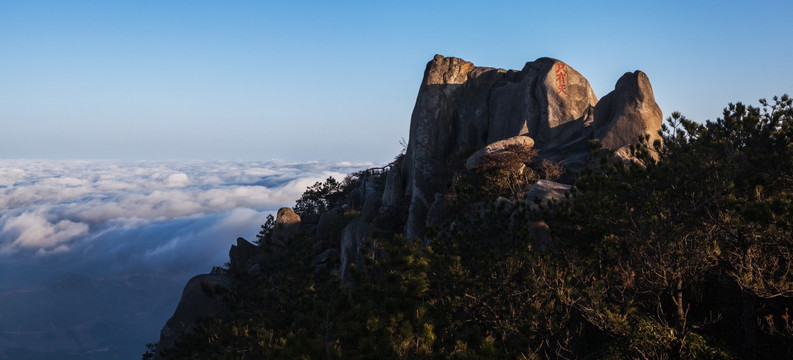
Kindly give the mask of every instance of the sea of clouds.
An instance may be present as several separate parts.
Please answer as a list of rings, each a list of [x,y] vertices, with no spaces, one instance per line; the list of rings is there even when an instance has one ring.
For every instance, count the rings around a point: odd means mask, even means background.
[[[87,271],[96,275],[141,269],[166,269],[174,271],[194,271],[196,266],[220,265],[227,261],[228,246],[240,235],[252,240],[266,216],[283,206],[291,206],[307,187],[330,176],[340,179],[347,174],[372,165],[368,163],[334,163],[273,161],[251,162],[218,161],[214,162],[191,161],[90,161],[0,160],[0,266],[26,270],[17,277],[3,277],[0,287],[66,273]]]
[[[0,274],[0,300],[8,304],[37,289],[45,289],[61,279],[77,276],[96,281],[104,279],[126,279],[133,275],[159,276],[181,286],[192,275],[209,272],[210,267],[228,262],[228,249],[238,236],[253,240],[267,216],[283,206],[291,206],[307,187],[330,176],[340,179],[352,172],[373,166],[369,163],[347,163],[266,161],[252,162],[230,161],[102,161],[0,160]],[[172,296],[181,292],[180,288],[163,287]],[[162,326],[167,318],[153,321]]]

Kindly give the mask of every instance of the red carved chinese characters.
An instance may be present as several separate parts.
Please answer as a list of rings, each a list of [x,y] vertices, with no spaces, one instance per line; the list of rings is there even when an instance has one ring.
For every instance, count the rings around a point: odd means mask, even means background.
[[[556,66],[555,75],[556,73],[557,93],[559,94],[563,94],[567,95],[566,90],[566,82],[567,72],[564,64],[559,62]]]

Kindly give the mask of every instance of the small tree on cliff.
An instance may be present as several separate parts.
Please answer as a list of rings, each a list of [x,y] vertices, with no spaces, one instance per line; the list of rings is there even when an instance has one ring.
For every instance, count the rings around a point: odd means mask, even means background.
[[[302,217],[313,214],[321,214],[338,206],[343,205],[351,191],[358,185],[358,178],[357,174],[347,176],[341,183],[332,177],[328,177],[324,182],[317,182],[308,188],[297,201],[293,209],[298,215]]]
[[[261,225],[260,232],[256,235],[257,239],[256,244],[261,245],[268,244],[272,239],[272,234],[275,227],[275,219],[272,214],[268,214],[266,218],[265,224]]]

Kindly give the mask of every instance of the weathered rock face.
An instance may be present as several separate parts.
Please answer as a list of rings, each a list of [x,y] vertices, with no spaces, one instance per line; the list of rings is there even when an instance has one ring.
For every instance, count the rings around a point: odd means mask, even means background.
[[[288,238],[294,236],[297,232],[301,223],[301,219],[290,207],[283,207],[278,210],[275,223],[275,227],[272,236],[274,244],[283,245]]]
[[[597,101],[596,97],[587,80],[568,65],[557,60],[547,58],[543,58],[527,64],[523,69],[531,74],[535,70],[538,75],[537,83],[534,87],[534,96],[539,106],[539,118],[534,119],[535,130],[527,133],[537,141],[537,146],[546,149],[563,145],[571,141],[580,134],[583,128],[592,122],[592,111]]]
[[[381,205],[383,195],[382,190],[373,189],[368,191],[361,210],[361,215],[365,221],[370,222],[377,216],[379,210]]]
[[[636,136],[646,133],[650,135],[650,145],[655,140],[660,138],[657,132],[661,129],[662,111],[655,101],[653,91],[647,75],[639,70],[632,73],[625,73],[618,81],[613,91],[604,97],[597,105],[595,109],[595,119],[596,136],[604,148],[615,149],[638,142]]]
[[[456,58],[447,58],[437,55],[427,66],[411,119],[410,132],[408,148],[403,166],[403,174],[408,177],[407,192],[411,198],[408,222],[406,232],[409,238],[424,235],[416,232],[423,229],[427,211],[435,193],[443,190],[443,181],[440,174],[443,170],[447,155],[452,154],[452,146],[456,137],[452,135],[455,124],[455,109],[461,92],[459,90],[469,79],[469,73],[475,68],[472,63]],[[474,137],[473,142],[480,136],[474,132],[465,137]],[[470,133],[470,130],[464,129],[462,133]],[[480,103],[485,100],[478,99],[475,103]],[[473,109],[474,114],[479,109]]]
[[[436,193],[434,197],[434,201],[428,210],[426,222],[428,226],[438,226],[442,225],[445,220],[450,216],[450,209],[452,205],[452,199],[445,195],[440,193]]]
[[[372,224],[364,221],[363,217],[359,217],[352,220],[342,231],[340,255],[340,266],[339,270],[340,276],[344,281],[349,281],[349,267],[351,263],[361,264],[363,260],[361,252],[361,248],[366,237],[372,229]]]
[[[401,173],[399,167],[395,166],[388,171],[386,178],[385,189],[381,201],[383,206],[398,206],[402,205],[402,201],[404,196]]]
[[[340,220],[339,210],[333,209],[323,213],[320,217],[319,222],[316,228],[316,236],[319,241],[324,241],[331,237],[336,226],[336,225]]]
[[[616,149],[636,142],[639,135],[646,133],[656,133],[661,123],[661,113],[655,101],[646,75],[640,72],[625,74],[614,90],[599,103],[587,80],[569,65],[551,58],[541,58],[527,64],[519,71],[476,66],[464,60],[437,55],[427,64],[411,119],[410,134],[405,160],[400,170],[405,194],[409,200],[409,214],[404,233],[411,239],[423,237],[428,212],[434,202],[435,194],[448,192],[454,171],[463,167],[467,156],[480,148],[499,141],[521,135],[531,138],[541,157],[558,160],[571,158],[571,163],[579,162],[589,150],[587,141],[600,138],[605,148]],[[395,185],[387,185],[384,193],[391,194]]]

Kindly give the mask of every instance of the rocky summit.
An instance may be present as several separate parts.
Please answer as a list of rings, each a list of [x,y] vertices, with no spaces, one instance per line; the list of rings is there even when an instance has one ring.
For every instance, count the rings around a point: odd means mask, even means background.
[[[606,148],[624,154],[626,147],[636,142],[640,135],[649,134],[652,140],[657,140],[662,121],[662,112],[657,104],[647,75],[640,71],[628,72],[618,80],[614,90],[599,101],[585,78],[568,64],[552,58],[541,58],[528,63],[520,71],[476,66],[472,63],[458,58],[437,55],[427,64],[411,119],[409,141],[405,160],[400,170],[403,178],[404,189],[386,188],[386,192],[404,192],[409,197],[409,214],[404,233],[411,239],[423,237],[428,211],[433,205],[436,195],[447,191],[462,154],[471,154],[494,143],[517,136],[531,137],[540,157],[560,161],[569,167],[581,166],[589,150],[588,141],[596,139]]]
[[[529,62],[520,70],[480,67],[462,59],[437,55],[426,65],[411,118],[409,139],[404,156],[382,168],[372,169],[358,174],[358,183],[337,208],[330,207],[320,214],[298,214],[289,208],[279,209],[272,233],[261,238],[260,244],[269,243],[269,247],[254,245],[241,238],[230,250],[230,272],[198,276],[188,283],[175,314],[162,331],[160,349],[174,345],[181,335],[190,332],[197,320],[206,317],[222,318],[226,316],[221,295],[239,281],[232,273],[247,277],[263,276],[271,265],[290,256],[289,240],[296,236],[307,236],[315,240],[310,246],[315,272],[335,273],[345,282],[349,282],[351,265],[364,263],[366,238],[376,231],[381,235],[404,234],[408,240],[426,243],[425,231],[429,225],[439,225],[447,218],[452,201],[450,193],[455,178],[482,165],[484,159],[506,154],[531,154],[538,159],[552,161],[568,169],[578,169],[586,164],[593,140],[624,157],[629,157],[628,147],[647,134],[651,142],[658,139],[663,115],[657,104],[647,75],[640,71],[628,72],[618,80],[613,91],[598,100],[586,79],[569,65],[556,59],[542,58]],[[571,186],[542,179],[530,189],[529,195],[541,201],[560,200]],[[542,222],[534,222],[530,230],[534,238],[547,239],[548,226]],[[502,206],[513,206],[517,200],[500,198]]]

